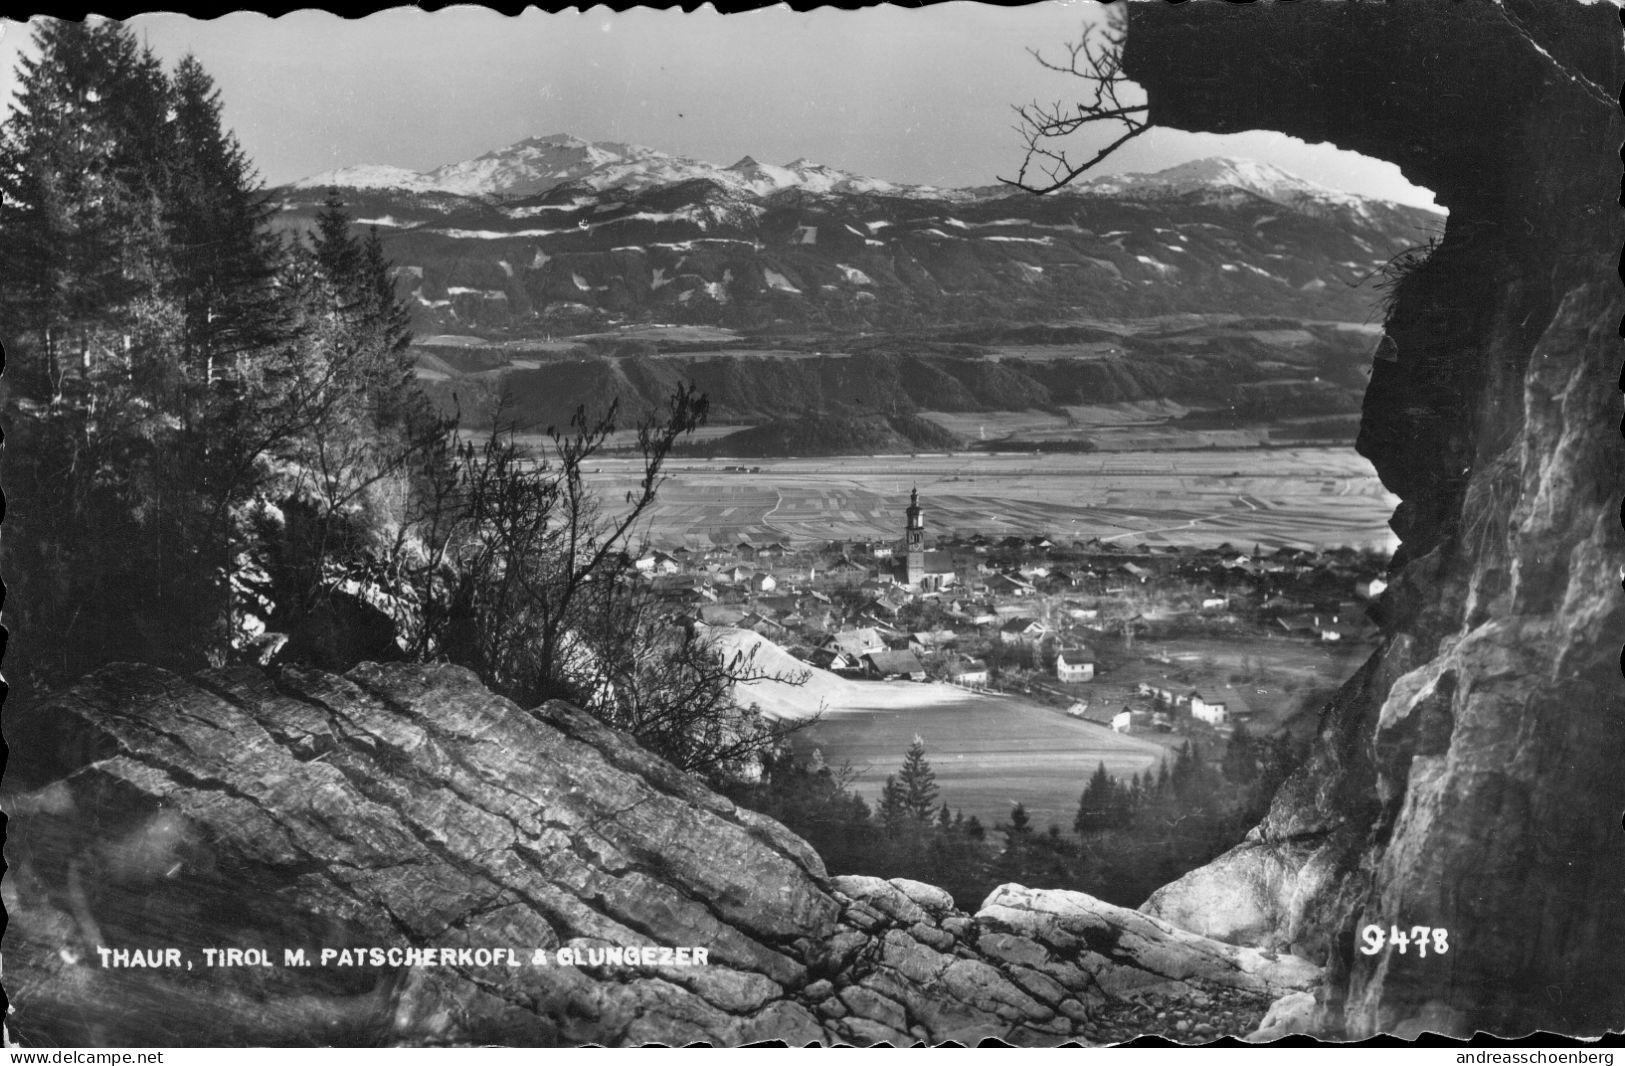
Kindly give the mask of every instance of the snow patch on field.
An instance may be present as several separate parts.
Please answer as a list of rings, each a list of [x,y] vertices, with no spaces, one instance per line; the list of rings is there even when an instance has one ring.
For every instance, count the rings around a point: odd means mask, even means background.
[[[825,718],[863,711],[923,708],[943,705],[988,702],[990,698],[941,682],[868,682],[849,679],[811,666],[795,658],[779,646],[749,630],[719,627],[707,631],[722,652],[730,657],[739,652],[756,655],[751,665],[763,674],[794,678],[806,674],[806,682],[799,686],[771,679],[736,685],[736,697],[742,705],[756,705],[764,715],[777,719],[798,719],[811,717],[822,709]]]
[[[859,285],[872,285],[873,281],[866,273],[861,270],[846,264],[837,264],[838,269],[842,271],[844,279],[850,284]]]
[[[578,198],[562,204],[554,204],[508,207],[501,210],[509,218],[530,218],[549,212],[561,212],[574,211],[593,202],[591,200]]]

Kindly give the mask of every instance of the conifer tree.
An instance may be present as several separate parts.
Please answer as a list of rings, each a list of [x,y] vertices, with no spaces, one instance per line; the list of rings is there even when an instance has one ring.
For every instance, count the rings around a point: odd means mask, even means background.
[[[37,58],[23,57],[13,109],[0,130],[0,275],[7,279],[0,293],[0,331],[7,336],[13,387],[21,399],[52,403],[106,362],[123,360],[134,331],[130,318],[139,299],[150,293],[162,272],[162,144],[166,135],[168,84],[154,58],[141,50],[129,29],[103,19],[41,21],[33,33]]]
[[[889,835],[896,835],[902,832],[910,821],[910,816],[904,788],[898,782],[895,775],[888,775],[882,790],[879,811],[881,822]]]
[[[1112,802],[1113,781],[1108,774],[1102,759],[1087,784],[1080,798],[1078,810],[1074,822],[1074,831],[1082,835],[1098,831],[1109,827]]]
[[[936,806],[939,792],[934,772],[925,756],[925,745],[922,737],[916,734],[905,756],[898,778],[902,803],[904,811],[917,822],[925,823],[929,821]]]
[[[1236,784],[1244,786],[1250,785],[1257,779],[1259,772],[1258,746],[1245,724],[1238,724],[1231,736],[1221,762],[1221,768],[1225,777]]]
[[[234,135],[222,126],[220,96],[211,77],[192,55],[182,58],[173,77],[173,123],[168,165],[167,218],[175,260],[172,288],[184,316],[183,357],[190,369],[201,374],[206,390],[232,382],[249,371],[240,363],[285,337],[286,313],[274,283],[281,258],[281,245],[266,226],[274,208]]]

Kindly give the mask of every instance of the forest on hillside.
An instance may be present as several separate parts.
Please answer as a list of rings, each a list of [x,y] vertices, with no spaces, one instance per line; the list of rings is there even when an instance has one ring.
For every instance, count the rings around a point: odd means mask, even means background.
[[[44,778],[50,771],[48,745],[29,746],[41,701],[106,663],[131,660],[185,672],[236,664],[346,669],[364,660],[458,663],[524,708],[566,697],[693,773],[723,776],[754,760],[783,731],[735,705],[732,684],[753,667],[722,656],[694,629],[671,625],[630,577],[635,523],[655,498],[668,452],[708,417],[705,396],[674,380],[652,412],[624,419],[612,403],[594,410],[573,404],[539,463],[498,433],[459,439],[456,421],[426,399],[411,372],[410,333],[376,229],[361,235],[337,194],[329,194],[310,231],[285,232],[271,225],[272,204],[235,136],[221,124],[222,100],[209,73],[191,56],[168,69],[119,22],[41,20],[21,69],[15,106],[0,129],[0,332],[5,338],[7,659],[14,776]],[[616,431],[635,427],[645,466],[640,491],[608,505],[583,485],[583,466]]]

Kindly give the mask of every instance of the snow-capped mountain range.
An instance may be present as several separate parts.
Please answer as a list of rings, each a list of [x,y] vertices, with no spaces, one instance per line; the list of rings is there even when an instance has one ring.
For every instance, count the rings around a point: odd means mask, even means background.
[[[277,191],[276,225],[294,233],[312,228],[332,187],[358,227],[376,228],[424,334],[497,333],[511,337],[627,321],[700,322],[752,328],[771,321],[869,330],[904,323],[1012,319],[1041,320],[1083,312],[1120,317],[1216,311],[1360,322],[1376,300],[1369,278],[1438,229],[1440,213],[1333,190],[1253,160],[1211,157],[1153,173],[1094,176],[1055,196],[1032,196],[1001,185],[960,190],[900,185],[801,160],[778,166],[747,157],[725,167],[643,147],[552,134],[423,173],[392,167],[355,167],[319,174]]]
[[[736,192],[761,196],[796,187],[813,193],[866,193],[936,198],[948,192],[928,186],[901,185],[860,176],[802,159],[780,166],[763,164],[748,156],[726,168],[642,146],[612,142],[589,142],[565,133],[527,139],[472,159],[420,173],[393,166],[360,165],[321,173],[293,183],[294,189],[345,188],[512,198],[533,196],[567,183],[601,190],[616,188],[634,192],[695,179],[708,179]]]
[[[801,159],[782,165],[764,164],[748,156],[726,167],[633,144],[587,141],[564,133],[529,138],[475,158],[420,172],[384,165],[360,165],[324,172],[294,182],[292,189],[309,190],[330,187],[510,199],[535,196],[567,183],[599,191],[614,189],[635,192],[697,179],[709,180],[736,194],[761,197],[795,188],[812,194],[869,194],[917,199],[965,200],[1009,195],[1012,190],[1005,186],[958,189],[892,183]],[[1153,173],[1108,174],[1085,179],[1067,191],[1072,195],[1152,198],[1200,193],[1221,198],[1239,191],[1300,210],[1331,207],[1352,208],[1386,202],[1330,188],[1252,159],[1217,157],[1192,161]]]

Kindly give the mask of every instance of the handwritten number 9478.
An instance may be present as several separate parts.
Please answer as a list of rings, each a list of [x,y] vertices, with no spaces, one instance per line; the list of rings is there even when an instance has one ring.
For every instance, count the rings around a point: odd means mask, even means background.
[[[1369,956],[1378,954],[1386,948],[1405,955],[1413,948],[1419,957],[1426,957],[1429,953],[1444,954],[1450,950],[1449,931],[1443,927],[1413,926],[1407,931],[1396,925],[1392,925],[1385,931],[1380,925],[1368,924],[1361,929],[1359,951]]]

